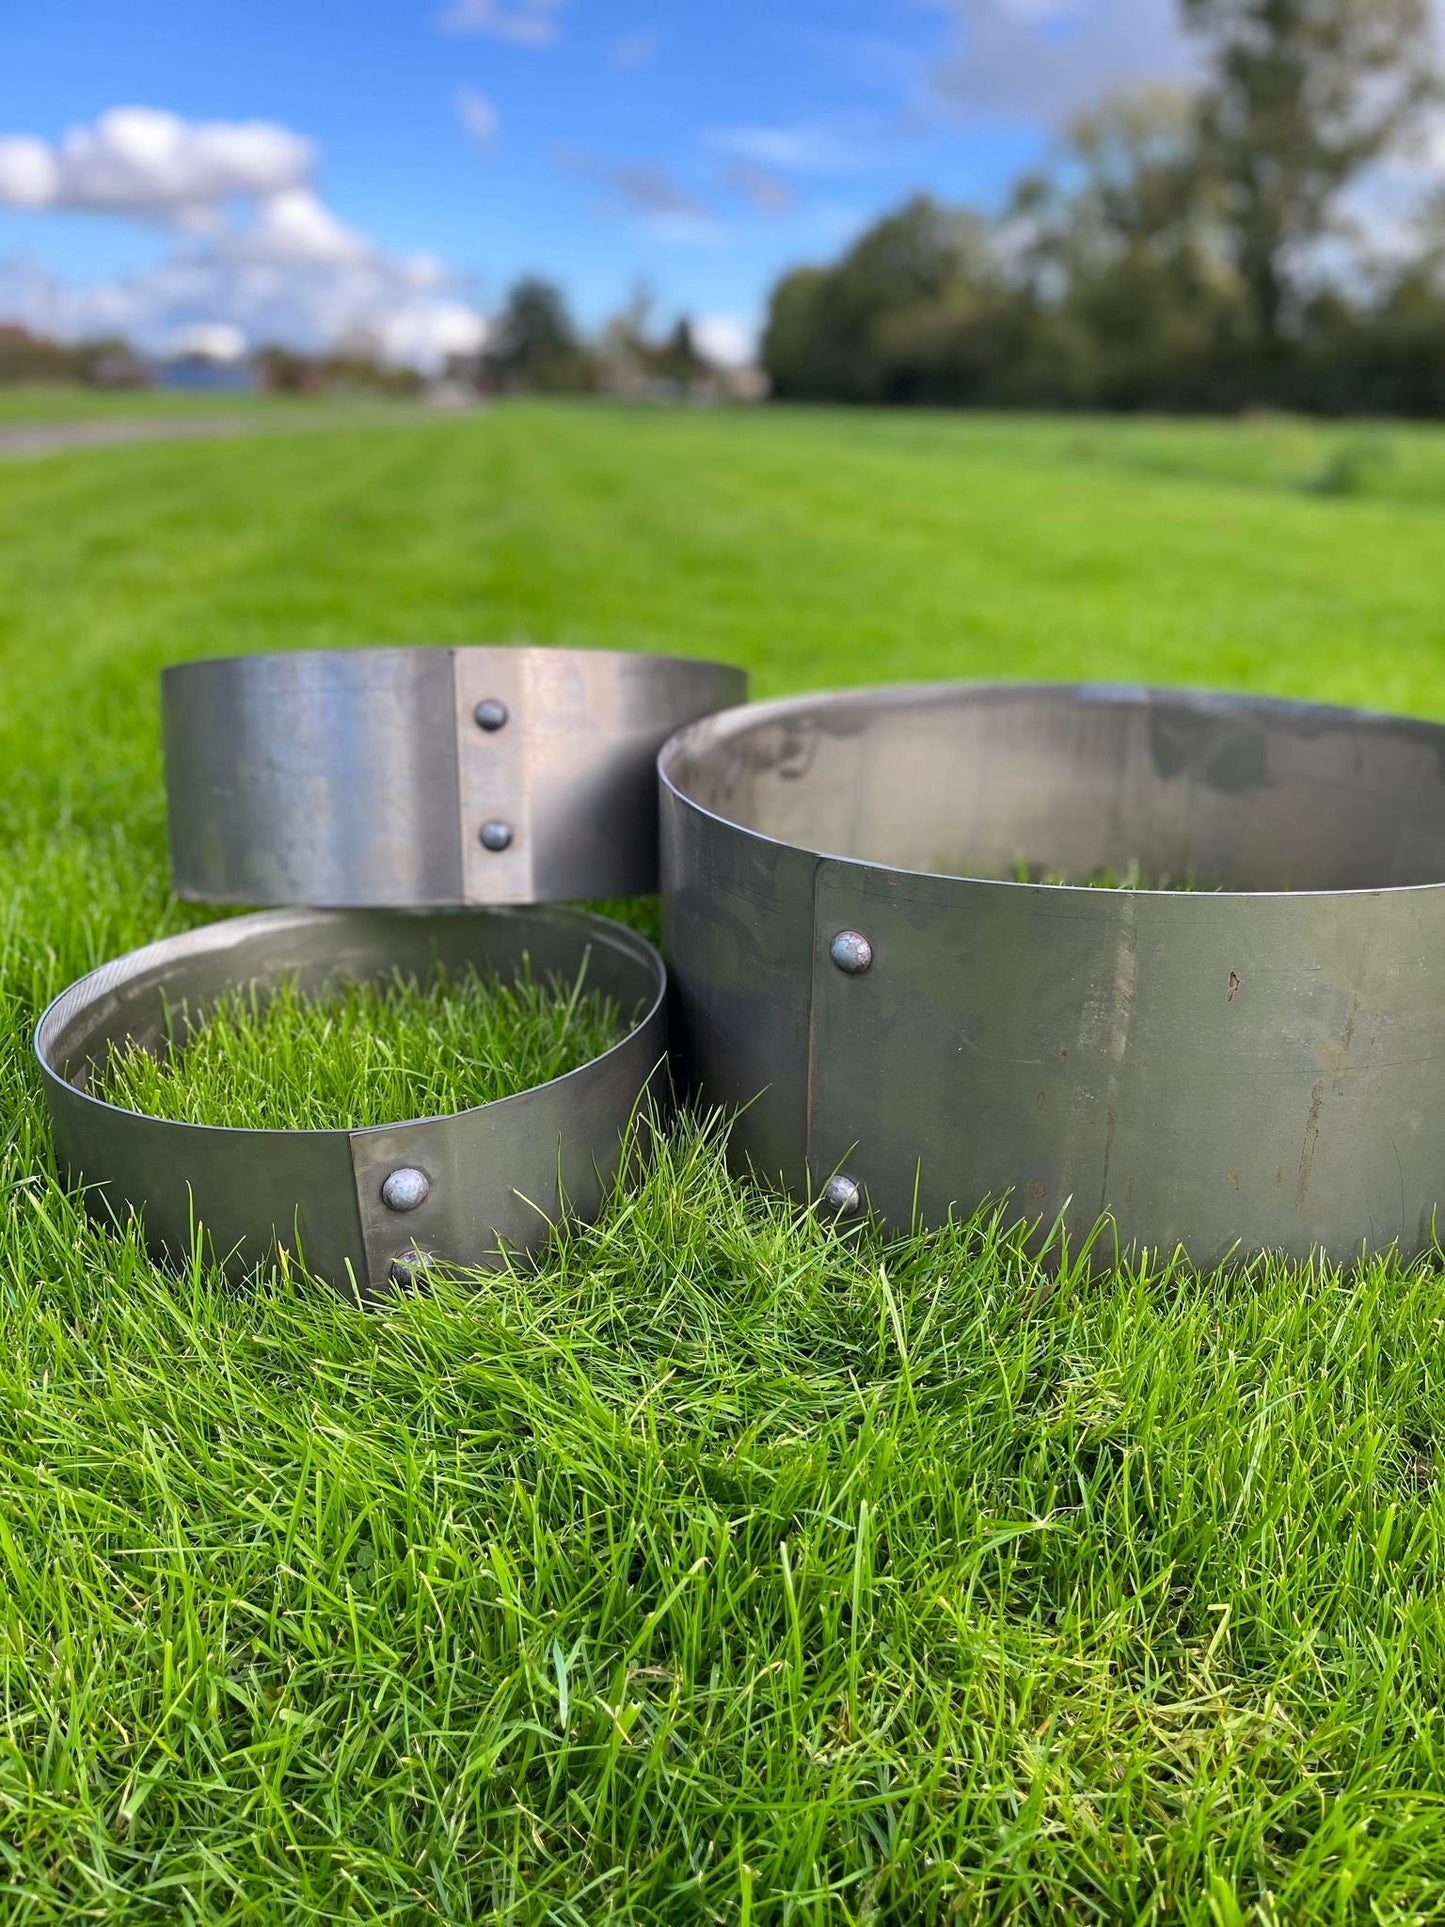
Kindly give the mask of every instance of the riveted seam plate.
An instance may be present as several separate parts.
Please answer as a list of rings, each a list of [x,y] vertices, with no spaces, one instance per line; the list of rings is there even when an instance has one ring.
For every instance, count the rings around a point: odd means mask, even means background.
[[[593,1217],[615,1173],[632,1116],[649,1087],[661,1098],[659,1071],[666,1047],[662,1012],[657,1009],[612,1051],[558,1080],[461,1113],[352,1132],[349,1145],[365,1261],[365,1288],[372,1297],[388,1290],[393,1264],[408,1250],[448,1267],[489,1270],[502,1263],[504,1251],[532,1248],[563,1220]],[[401,1163],[423,1170],[430,1182],[426,1198],[403,1216],[388,1209],[381,1195],[385,1179]]]
[[[746,698],[744,673],[706,661],[565,648],[483,645],[296,652],[173,665],[161,677],[173,883],[182,896],[226,901],[344,907],[506,906],[647,893],[657,889],[656,754],[674,728]]]
[[[532,807],[536,718],[532,713],[535,679],[530,670],[530,652],[459,648],[451,651],[453,673],[458,815],[464,901],[477,906],[524,904],[538,897]],[[501,727],[485,728],[476,719],[479,704],[499,702],[506,707],[506,721]],[[483,830],[504,824],[512,835],[503,848],[489,847],[494,839],[483,840]]]
[[[818,860],[813,871],[814,921],[808,1043],[807,1157],[810,1193],[822,1209],[842,1216],[869,1202],[867,1094],[850,1075],[860,1040],[877,1019],[876,950],[867,927],[857,884],[858,865]],[[868,946],[869,969],[848,971],[840,967],[833,952],[840,932]],[[857,1202],[842,1203],[842,1185],[853,1186]],[[858,945],[848,944],[849,955],[858,954]]]

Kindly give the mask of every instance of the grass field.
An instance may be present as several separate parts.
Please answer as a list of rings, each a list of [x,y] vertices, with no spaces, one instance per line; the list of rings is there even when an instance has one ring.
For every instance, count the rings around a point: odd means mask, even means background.
[[[130,1236],[90,1229],[55,1185],[28,1033],[43,1001],[91,964],[201,917],[167,898],[154,671],[175,658],[266,647],[514,638],[722,654],[752,668],[757,694],[915,676],[1055,676],[1186,681],[1445,713],[1445,433],[1263,422],[1213,426],[516,407],[457,422],[0,462],[3,1257],[0,1262],[0,1913],[5,1922],[468,1922],[1419,1921],[1445,1918],[1445,1294],[1437,1267],[1064,1277],[1050,1293],[997,1224],[907,1242],[843,1237],[724,1177],[713,1137],[681,1128],[646,1186],[558,1249],[537,1277],[496,1276],[367,1318],[282,1275],[230,1292],[202,1268],[158,1274]]]

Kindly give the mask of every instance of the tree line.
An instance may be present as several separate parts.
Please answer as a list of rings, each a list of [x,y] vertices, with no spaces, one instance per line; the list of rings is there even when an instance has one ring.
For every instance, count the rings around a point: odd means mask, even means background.
[[[452,356],[436,372],[451,388],[487,394],[607,395],[640,401],[758,399],[758,371],[718,365],[698,346],[689,317],[681,314],[669,324],[653,322],[651,294],[644,288],[592,338],[580,331],[561,288],[538,276],[524,275],[510,288],[479,352]],[[415,395],[425,386],[417,369],[388,362],[377,339],[356,332],[329,349],[306,351],[283,343],[263,343],[246,358],[256,386],[276,393],[310,395],[379,391],[400,396]],[[187,357],[148,357],[120,337],[64,342],[0,321],[0,385],[54,381],[98,387],[144,387]]]
[[[920,195],[874,224],[833,265],[795,268],[774,287],[760,352],[777,397],[862,403],[1221,410],[1271,405],[1322,412],[1445,416],[1445,191],[1428,192],[1425,153],[1442,101],[1427,0],[1180,0],[1184,24],[1200,44],[1202,80],[1193,92],[1153,89],[1107,100],[1072,126],[1056,164],[1018,180],[1002,213],[991,217]]]
[[[678,315],[669,326],[654,322],[652,296],[645,286],[590,339],[579,330],[561,288],[542,277],[527,275],[518,280],[508,292],[475,369],[480,386],[494,393],[604,394],[624,399],[753,399],[759,394],[755,370],[730,369],[712,361],[699,345],[687,314]]]

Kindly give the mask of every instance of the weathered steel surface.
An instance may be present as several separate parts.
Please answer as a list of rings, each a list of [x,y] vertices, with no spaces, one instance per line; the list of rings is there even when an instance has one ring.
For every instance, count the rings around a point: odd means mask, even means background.
[[[738,1156],[815,1197],[837,1172],[892,1224],[932,1223],[1006,1193],[1019,1214],[1084,1234],[1106,1213],[1126,1246],[1182,1247],[1203,1263],[1236,1249],[1353,1255],[1364,1245],[1425,1249],[1445,1186],[1445,1107],[1438,1101],[1445,1011],[1445,728],[1317,706],[1131,689],[951,685],[816,697],[731,712],[682,731],[661,756],[666,936],[683,1073],[705,1098],[743,1109],[732,1139]],[[1130,866],[1197,885],[1193,893],[1091,889],[1013,881],[1017,869],[1079,876]],[[869,946],[866,969],[840,968],[833,941],[847,931]]]
[[[35,1036],[60,1163],[98,1213],[140,1212],[150,1248],[184,1257],[198,1229],[214,1257],[241,1274],[281,1245],[342,1292],[366,1297],[385,1289],[394,1260],[410,1248],[459,1267],[493,1264],[503,1244],[522,1251],[538,1245],[559,1218],[594,1214],[616,1174],[631,1119],[665,1056],[664,970],[651,945],[610,920],[570,910],[534,909],[427,915],[348,911],[281,911],[231,919],[145,947],[80,979],[45,1011]],[[585,961],[587,987],[614,999],[631,1025],[622,1041],[593,1062],[537,1088],[455,1115],[358,1130],[256,1130],[197,1126],[150,1118],[106,1103],[85,1088],[91,1071],[112,1045],[131,1040],[163,1049],[168,1011],[199,1013],[227,988],[292,981],[313,992],[340,975],[363,981],[400,970],[423,977],[438,964],[451,975],[470,966],[509,979],[522,967],[574,981]],[[426,1194],[409,1210],[390,1209],[381,1195],[389,1174],[403,1167],[424,1174]]]
[[[174,885],[178,896],[222,902],[394,907],[519,904],[647,893],[657,889],[656,752],[673,729],[747,696],[743,672],[712,663],[620,653],[515,647],[377,649],[256,656],[181,664],[162,674],[165,751]]]

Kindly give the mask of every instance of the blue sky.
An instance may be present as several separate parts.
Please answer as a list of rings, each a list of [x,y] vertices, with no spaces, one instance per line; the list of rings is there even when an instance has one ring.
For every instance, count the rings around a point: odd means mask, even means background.
[[[399,355],[423,360],[491,308],[518,272],[539,270],[563,284],[583,322],[595,326],[645,281],[663,317],[685,310],[739,341],[761,319],[771,281],[792,262],[830,257],[868,220],[918,187],[955,199],[995,204],[1017,168],[1042,156],[1067,115],[1107,87],[1186,71],[1172,0],[741,0],[727,6],[655,0],[358,0],[358,4],[148,0],[6,0],[0,25],[0,313],[74,333],[112,324],[155,344],[204,324],[313,342],[365,324]]]

